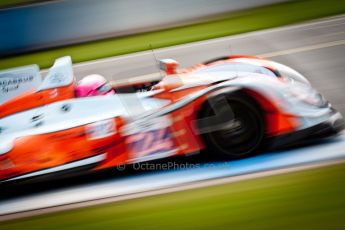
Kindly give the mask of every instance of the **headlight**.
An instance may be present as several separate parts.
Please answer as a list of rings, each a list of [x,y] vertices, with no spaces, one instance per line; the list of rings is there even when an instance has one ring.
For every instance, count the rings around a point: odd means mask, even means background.
[[[328,106],[328,101],[318,92],[312,88],[305,85],[300,85],[294,84],[294,85],[290,87],[286,96],[292,98],[296,99],[299,101],[303,102],[303,103],[319,107],[324,107]]]
[[[115,134],[116,130],[114,119],[106,119],[108,120],[104,120],[96,122],[95,122],[86,126],[86,132],[88,139],[94,140],[92,139],[98,139],[110,136],[114,134]]]

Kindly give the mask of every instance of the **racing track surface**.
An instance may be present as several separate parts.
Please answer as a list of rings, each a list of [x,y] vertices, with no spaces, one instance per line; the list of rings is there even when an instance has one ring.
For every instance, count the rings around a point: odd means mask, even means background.
[[[6,187],[5,191],[10,191],[0,197],[0,219],[12,218],[19,215],[7,216],[5,214],[16,213],[35,209],[45,212],[44,208],[60,206],[64,209],[63,205],[87,202],[96,200],[101,201],[106,198],[113,197],[120,197],[132,194],[131,198],[142,192],[172,188],[205,180],[210,181],[215,179],[301,165],[345,159],[345,134],[336,138],[325,140],[295,148],[287,149],[263,154],[247,159],[225,162],[215,162],[194,157],[180,159],[176,159],[178,170],[151,170],[149,165],[143,166],[147,169],[133,170],[113,169],[105,175],[85,177],[72,180],[63,180],[56,183],[43,183],[12,190]],[[286,64],[302,72],[320,92],[322,92],[341,113],[345,115],[345,58],[345,15],[335,17],[304,24],[256,32],[157,50],[154,51],[157,58],[173,58],[179,61],[183,67],[224,55],[235,54],[260,55]],[[154,59],[150,51],[75,65],[75,73],[78,78],[91,73],[100,73],[113,80],[124,79],[135,76],[149,74],[156,72]],[[159,163],[168,165],[174,164],[175,160],[171,159]],[[28,212],[27,215],[36,214]]]

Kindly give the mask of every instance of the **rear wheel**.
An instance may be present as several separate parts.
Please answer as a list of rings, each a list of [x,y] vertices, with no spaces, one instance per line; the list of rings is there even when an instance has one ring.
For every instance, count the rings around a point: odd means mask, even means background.
[[[201,115],[199,121],[199,129],[208,148],[218,156],[230,158],[241,158],[255,154],[261,148],[265,133],[265,126],[263,116],[260,108],[255,101],[246,95],[240,94],[233,94],[235,95],[222,96],[218,96],[214,99],[208,101],[206,105],[202,107]]]

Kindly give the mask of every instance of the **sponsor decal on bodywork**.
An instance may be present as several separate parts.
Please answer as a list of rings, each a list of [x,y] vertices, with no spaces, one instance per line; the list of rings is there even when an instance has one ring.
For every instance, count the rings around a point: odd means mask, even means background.
[[[176,147],[172,137],[173,136],[170,127],[172,122],[170,116],[166,116],[158,117],[148,120],[131,123],[124,127],[123,134],[127,136],[126,141],[129,147],[130,153],[132,155],[130,158],[132,162],[138,162],[145,161],[167,157],[172,155],[176,153]]]
[[[38,66],[32,65],[33,66],[28,66],[10,69],[8,70],[0,71],[0,104],[5,102],[23,93],[34,89],[38,87],[41,83],[41,78]]]
[[[86,126],[86,132],[88,139],[92,140],[94,139],[98,139],[110,136],[116,133],[116,127],[113,119],[106,119],[108,120],[104,120],[96,122],[95,122]]]

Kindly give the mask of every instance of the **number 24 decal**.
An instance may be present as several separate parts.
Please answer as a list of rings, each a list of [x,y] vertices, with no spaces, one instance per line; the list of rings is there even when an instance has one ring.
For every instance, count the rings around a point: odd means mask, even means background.
[[[141,157],[157,153],[160,153],[164,151],[168,151],[174,149],[174,145],[173,141],[171,137],[171,133],[169,128],[164,128],[162,129],[154,130],[135,134],[129,137],[127,141],[131,147],[131,149],[136,156],[137,157]]]

